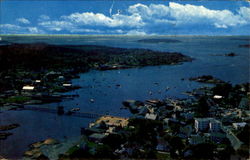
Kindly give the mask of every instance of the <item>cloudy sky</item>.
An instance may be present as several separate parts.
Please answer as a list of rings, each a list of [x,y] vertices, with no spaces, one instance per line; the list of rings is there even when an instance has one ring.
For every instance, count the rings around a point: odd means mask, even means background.
[[[245,1],[171,1],[145,1],[141,0],[137,1],[113,0],[89,1],[85,0],[71,1],[48,0],[40,1],[29,0],[29,1],[2,0],[0,14],[0,34],[111,34],[134,35],[250,35],[250,3]]]

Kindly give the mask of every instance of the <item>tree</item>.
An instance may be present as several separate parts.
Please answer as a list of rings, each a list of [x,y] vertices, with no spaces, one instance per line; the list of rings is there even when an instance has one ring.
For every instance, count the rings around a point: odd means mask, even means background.
[[[114,153],[113,155],[113,150],[107,145],[98,145],[96,148],[96,152],[95,157],[98,158],[115,158]]]
[[[214,152],[216,148],[217,147],[213,144],[209,143],[203,143],[199,144],[193,147],[193,158],[202,159],[213,159],[214,157]]]
[[[176,151],[178,151],[179,155],[181,154],[183,149],[184,149],[185,146],[181,138],[179,137],[172,137],[169,142],[169,143],[171,147],[170,154],[172,158],[173,158],[177,156]]]
[[[231,154],[233,154],[235,152],[231,145],[228,145],[224,148],[226,149],[224,149],[220,151],[219,150],[218,157],[219,159],[228,160],[230,159]]]
[[[115,149],[119,148],[121,144],[125,142],[124,136],[123,138],[122,135],[118,134],[109,134],[105,139],[104,137],[103,143],[109,146],[113,149]]]
[[[250,141],[249,143],[250,139],[249,137],[250,129],[250,128],[248,124],[241,130],[243,131],[240,131],[237,135],[237,136],[241,141],[247,145],[249,145]]]
[[[133,126],[135,128],[134,129],[129,131],[128,142],[130,144],[133,146],[138,146],[135,148],[139,148],[144,150],[145,151],[141,154],[141,157],[130,157],[133,158],[156,158],[155,147],[156,149],[157,143],[157,134],[162,131],[162,123],[156,121],[144,119],[130,119],[129,122],[129,126]]]
[[[196,107],[196,111],[198,114],[199,115],[202,117],[206,117],[208,115],[210,107],[207,102],[207,97],[206,96],[202,96],[198,101],[198,103]]]
[[[214,95],[220,95],[224,97],[228,97],[229,93],[232,89],[232,85],[228,83],[224,83],[222,84],[217,84],[212,90]]]

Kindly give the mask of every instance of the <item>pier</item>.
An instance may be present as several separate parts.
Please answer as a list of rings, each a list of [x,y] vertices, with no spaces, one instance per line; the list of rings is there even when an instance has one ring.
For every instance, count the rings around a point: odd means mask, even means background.
[[[64,112],[63,109],[64,108],[58,107],[58,109],[54,108],[40,107],[24,105],[25,106],[20,107],[21,110],[29,110],[43,112],[52,113],[60,115],[71,116],[86,118],[91,118],[95,119],[100,117],[103,116],[105,115],[103,114],[94,113],[88,112],[81,112],[77,111],[73,112],[74,111],[68,111]]]

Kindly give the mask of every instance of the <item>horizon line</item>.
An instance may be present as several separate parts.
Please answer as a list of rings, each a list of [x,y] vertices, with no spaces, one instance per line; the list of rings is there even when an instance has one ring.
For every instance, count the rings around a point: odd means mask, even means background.
[[[149,36],[169,36],[173,37],[184,36],[188,37],[195,36],[212,36],[210,37],[217,36],[215,37],[222,36],[250,36],[250,35],[233,35],[235,34],[231,35],[210,35],[200,34],[202,35],[196,34],[192,35],[186,34],[170,35],[135,35],[137,34],[133,35],[129,35],[117,34],[0,34],[0,36],[80,36],[78,37],[83,36],[122,36],[126,37],[133,36],[146,36],[144,37]]]

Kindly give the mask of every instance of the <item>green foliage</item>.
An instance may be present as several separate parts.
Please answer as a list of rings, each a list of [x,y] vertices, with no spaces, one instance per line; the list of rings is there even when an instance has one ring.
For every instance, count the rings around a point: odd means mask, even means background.
[[[28,101],[32,99],[30,97],[20,96],[12,96],[14,97],[10,97],[6,99],[2,99],[2,101],[0,98],[0,102],[3,101],[1,102],[8,103],[23,103]]]
[[[209,143],[203,143],[196,145],[192,147],[193,154],[193,158],[200,159],[213,159],[215,154],[214,153],[214,152],[216,148],[217,147],[213,144]]]
[[[103,143],[109,146],[113,149],[119,148],[121,144],[125,142],[126,141],[125,137],[121,136],[123,135],[117,134],[109,134],[108,136],[103,139]]]
[[[248,123],[242,130],[243,131],[240,131],[237,135],[237,136],[240,140],[241,141],[245,144],[248,145],[250,144],[250,136],[249,138],[250,131],[250,127]]]
[[[179,137],[173,136],[175,137],[171,137],[171,140],[170,138],[169,143],[171,147],[170,151],[170,155],[173,159],[174,158],[181,155],[182,152],[185,146],[181,138]],[[176,152],[177,150],[179,154],[177,156]]]
[[[232,85],[228,83],[224,83],[222,84],[217,84],[212,90],[214,95],[220,95],[227,98],[229,94],[230,91],[232,91]]]
[[[228,160],[229,160],[231,155],[234,154],[235,151],[234,150],[231,146],[232,145],[226,145],[226,146],[223,150],[219,151],[217,156],[218,156],[219,159]]]
[[[128,143],[132,145],[133,146],[135,145],[144,150],[143,154],[139,154],[142,156],[136,157],[131,157],[134,158],[156,158],[156,155],[155,150],[157,143],[157,139],[156,139],[158,132],[159,134],[162,130],[162,123],[156,121],[145,119],[130,119],[129,122],[129,126],[134,126],[134,129],[129,132],[128,141]]]
[[[198,101],[198,104],[194,105],[197,117],[206,117],[208,115],[210,107],[207,102],[207,98],[206,96],[202,96]]]
[[[102,158],[106,159],[104,158],[110,158],[108,159],[112,158],[115,158],[114,154],[113,156],[113,151],[110,146],[106,145],[98,145],[96,148],[96,154],[94,155],[96,158],[100,158],[104,159]]]

